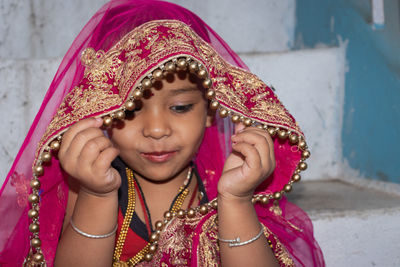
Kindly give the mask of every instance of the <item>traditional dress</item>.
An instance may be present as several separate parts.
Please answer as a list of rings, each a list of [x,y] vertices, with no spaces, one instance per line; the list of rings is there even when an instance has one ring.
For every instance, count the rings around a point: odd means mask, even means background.
[[[179,6],[167,2],[147,0],[115,0],[103,6],[86,25],[71,46],[60,66],[29,132],[0,192],[0,266],[43,265],[52,266],[63,223],[68,194],[67,174],[61,169],[57,156],[63,134],[75,123],[88,117],[102,117],[105,126],[110,126],[113,120],[124,119],[126,112],[132,109],[134,100],[140,98],[144,90],[151,88],[154,81],[163,79],[164,73],[185,69],[195,74],[201,79],[212,109],[217,113],[212,126],[206,128],[204,138],[198,152],[193,160],[206,200],[198,206],[185,211],[176,206],[172,207],[155,229],[148,228],[140,237],[140,230],[133,231],[130,227],[133,221],[139,223],[130,204],[135,183],[128,172],[124,177],[120,200],[119,225],[114,256],[114,265],[121,266],[137,264],[141,266],[218,266],[220,262],[218,242],[217,205],[217,185],[226,158],[231,151],[230,139],[235,123],[241,122],[248,126],[258,127],[267,131],[273,137],[276,163],[276,168],[272,175],[256,189],[253,201],[266,237],[277,259],[282,266],[323,266],[324,262],[321,250],[314,238],[311,221],[301,209],[286,201],[284,194],[292,190],[292,184],[300,180],[300,172],[307,168],[305,160],[309,155],[304,136],[294,119],[284,107],[270,87],[249,71],[243,62],[213,30],[193,13]],[[115,166],[123,173],[123,163],[114,162]]]

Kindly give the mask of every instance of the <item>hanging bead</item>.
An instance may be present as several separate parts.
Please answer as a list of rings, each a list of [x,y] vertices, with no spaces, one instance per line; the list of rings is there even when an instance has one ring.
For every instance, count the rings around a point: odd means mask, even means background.
[[[150,262],[152,260],[153,256],[151,253],[147,253],[145,256],[145,260],[146,262]]]
[[[39,225],[36,223],[31,223],[29,226],[29,231],[33,233],[35,233],[39,232]]]
[[[299,148],[303,150],[307,148],[306,142],[303,140],[301,141],[300,141],[298,145],[299,147]]]
[[[275,136],[276,132],[277,132],[276,128],[270,127],[268,129],[268,133],[269,133],[271,137]]]
[[[150,79],[146,78],[144,80],[143,78],[141,85],[142,83],[142,87],[144,90],[149,89],[152,87],[152,83]]]
[[[182,219],[182,218],[186,217],[184,216],[186,215],[184,210],[181,209],[177,211],[177,217]]]
[[[292,190],[292,186],[290,184],[286,184],[284,187],[285,192],[290,192]]]
[[[185,70],[187,65],[186,59],[182,58],[180,58],[177,62],[177,68],[180,70]]]
[[[103,117],[103,125],[106,127],[108,127],[112,125],[113,120],[110,116],[107,116]]]
[[[203,68],[202,68],[197,72],[197,76],[202,79],[205,79],[207,76],[207,71]]]
[[[275,192],[274,195],[274,199],[278,200],[281,199],[282,195],[280,192]]]
[[[232,122],[234,123],[238,123],[240,120],[240,116],[238,115],[233,115],[231,118]]]
[[[164,213],[164,218],[167,220],[171,220],[172,218],[173,217],[171,212],[169,211],[168,211]]]
[[[40,181],[37,179],[32,179],[30,183],[31,188],[35,189],[39,189],[40,187]]]
[[[218,205],[218,202],[217,201],[213,201],[211,204],[211,205],[213,209],[217,209]]]
[[[219,106],[219,102],[217,101],[212,101],[210,105],[210,108],[213,110],[217,110]]]
[[[208,213],[208,209],[206,205],[201,205],[203,206],[200,206],[199,210],[200,214],[204,215]]]
[[[31,243],[32,247],[35,247],[36,248],[41,246],[41,240],[38,238],[33,238],[32,240],[31,238]]]
[[[125,112],[122,110],[120,110],[115,113],[115,118],[120,119],[118,120],[123,120],[125,117]]]
[[[129,111],[133,111],[135,109],[135,105],[133,101],[128,100],[125,104],[125,108]]]
[[[60,147],[60,142],[57,140],[55,140],[50,143],[50,148],[55,151],[58,151]]]
[[[295,182],[297,182],[301,180],[301,178],[300,174],[297,173],[292,176],[292,180]]]
[[[140,99],[143,95],[142,91],[139,89],[135,89],[133,94],[135,99]]]
[[[278,131],[278,137],[283,140],[287,138],[288,136],[287,132],[284,130],[282,129]]]
[[[171,73],[175,71],[176,67],[175,63],[171,62],[167,62],[169,63],[166,63],[165,68],[166,71]]]
[[[157,233],[152,233],[150,236],[150,242],[154,242],[159,240],[159,234]]]
[[[228,111],[225,109],[223,108],[219,110],[219,114],[221,118],[224,118],[228,116]]]
[[[264,196],[261,198],[261,202],[264,204],[268,204],[269,200],[268,196]]]
[[[307,163],[303,162],[300,162],[298,166],[301,171],[302,169],[302,171],[306,170],[308,166],[307,167]]]
[[[209,88],[212,86],[212,82],[211,79],[205,79],[202,84],[204,88],[208,89]]]
[[[213,90],[208,90],[206,94],[207,99],[212,100],[215,96],[215,91]]]
[[[39,214],[37,210],[33,209],[30,209],[28,212],[28,217],[32,219],[35,218],[37,218]]]
[[[306,150],[305,149],[302,153],[302,157],[306,159],[310,157],[311,153],[310,155],[310,151]]]
[[[31,203],[38,203],[39,201],[39,196],[36,194],[33,193],[28,196],[28,201]]]
[[[289,139],[290,143],[295,144],[298,142],[298,136],[295,134],[291,133],[289,136]]]
[[[246,120],[245,118],[243,122],[245,126],[251,126],[252,124],[252,120],[250,118],[246,118]]]
[[[163,71],[161,69],[157,69],[155,70],[154,70],[152,74],[155,80],[159,81],[162,80],[163,76]]]
[[[191,210],[190,208],[187,212],[187,216],[188,218],[192,218],[195,217],[196,213],[196,211],[195,210],[191,208]]]
[[[193,61],[189,63],[189,71],[193,73],[195,73],[198,69],[198,63],[195,61]]]
[[[163,222],[161,221],[157,221],[155,224],[156,231],[157,230],[162,230],[164,226]]]
[[[41,160],[44,162],[50,162],[51,160],[51,153],[49,152],[43,152],[41,156]]]
[[[153,254],[155,253],[157,249],[157,245],[153,244],[149,246],[149,251],[152,255]]]
[[[38,165],[33,168],[33,172],[36,176],[40,176],[43,175],[44,170],[42,166]]]
[[[39,253],[34,254],[33,258],[35,262],[36,262],[38,263],[43,261],[44,257],[42,253],[38,252]]]

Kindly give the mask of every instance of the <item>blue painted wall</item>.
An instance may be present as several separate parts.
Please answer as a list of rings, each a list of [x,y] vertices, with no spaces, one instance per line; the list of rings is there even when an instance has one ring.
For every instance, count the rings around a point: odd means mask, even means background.
[[[371,7],[369,1],[345,0],[301,0],[297,2],[297,14],[296,44],[297,48],[308,47],[313,47],[318,44],[333,46],[338,45],[341,40],[348,40],[346,55],[348,67],[346,75],[344,112],[342,137],[343,155],[352,168],[359,170],[364,177],[380,180],[400,183],[400,18],[400,1],[391,0],[385,1],[385,11],[386,21],[385,28],[381,30],[375,30],[370,26],[371,16]]]

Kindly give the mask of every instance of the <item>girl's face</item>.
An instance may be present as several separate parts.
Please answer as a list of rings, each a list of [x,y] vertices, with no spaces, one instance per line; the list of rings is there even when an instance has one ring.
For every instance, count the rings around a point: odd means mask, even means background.
[[[195,155],[202,141],[205,127],[211,125],[211,117],[207,115],[207,102],[204,97],[204,90],[196,78],[186,73],[170,75],[161,82],[157,82],[150,91],[145,92],[142,100],[136,102],[136,110],[128,115],[126,119],[113,127],[110,133],[112,142],[120,151],[120,157],[135,171],[141,176],[146,179],[157,182],[167,181],[174,178],[182,172]]]

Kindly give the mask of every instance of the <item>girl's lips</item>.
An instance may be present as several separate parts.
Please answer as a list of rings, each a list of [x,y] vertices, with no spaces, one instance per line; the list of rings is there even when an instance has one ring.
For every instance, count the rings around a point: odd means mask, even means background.
[[[165,162],[167,161],[177,153],[177,151],[162,151],[158,152],[142,153],[141,154],[142,156],[148,160],[156,163],[160,163]]]

